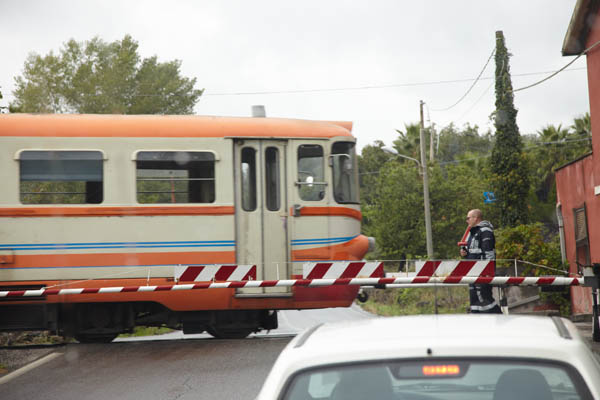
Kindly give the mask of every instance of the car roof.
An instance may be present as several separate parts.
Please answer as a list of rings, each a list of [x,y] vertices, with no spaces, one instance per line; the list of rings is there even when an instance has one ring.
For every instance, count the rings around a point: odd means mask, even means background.
[[[395,360],[412,359],[475,358],[485,360],[509,359],[518,360],[528,359],[545,362],[566,363],[576,368],[588,383],[600,380],[600,367],[574,324],[564,318],[493,314],[462,314],[458,315],[426,315],[395,317],[381,317],[317,325],[296,336],[286,347],[279,356],[264,384],[258,399],[268,399],[277,398],[291,377],[303,370],[336,365]]]
[[[373,318],[325,324],[314,330],[312,334],[304,341],[306,346],[324,344],[328,346],[352,342],[367,335],[371,340],[381,343],[391,341],[395,343],[404,340],[409,340],[431,344],[432,339],[445,341],[460,337],[479,335],[484,335],[497,340],[517,335],[521,340],[523,336],[538,336],[542,335],[547,338],[559,338],[559,333],[551,318],[542,318],[531,316],[517,316],[481,315],[471,314],[469,315],[425,315],[385,318]]]
[[[338,361],[352,353],[355,360],[374,358],[442,356],[467,356],[498,355],[502,352],[508,356],[519,354],[524,355],[539,355],[541,349],[555,349],[546,352],[550,358],[559,358],[567,347],[583,345],[582,339],[576,329],[567,319],[519,315],[519,316],[469,314],[465,315],[426,315],[367,319],[326,324],[315,327],[301,335],[289,345],[298,350],[298,357],[308,359],[319,354],[323,357],[330,355],[332,363]]]

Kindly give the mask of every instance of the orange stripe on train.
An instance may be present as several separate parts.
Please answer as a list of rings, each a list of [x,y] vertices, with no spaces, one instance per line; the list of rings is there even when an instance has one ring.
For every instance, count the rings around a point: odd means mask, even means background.
[[[119,216],[151,216],[160,215],[183,216],[206,215],[232,215],[236,212],[234,206],[142,206],[120,207],[85,206],[77,207],[41,207],[0,207],[0,217],[78,217]]]
[[[13,268],[75,267],[80,266],[84,267],[103,266],[169,265],[176,264],[204,264],[235,263],[235,251],[214,251],[212,252],[204,251],[202,252],[172,252],[118,253],[65,254],[15,255],[14,260],[14,264],[3,264],[0,268]]]
[[[352,208],[346,207],[324,207],[306,206],[300,208],[300,216],[344,216],[353,218],[362,221],[362,213],[358,210]],[[293,208],[290,208],[290,215],[293,215],[294,211]]]
[[[292,258],[294,261],[317,260],[361,260],[368,250],[369,243],[367,237],[363,235],[360,235],[349,241],[341,244],[329,246],[292,251]]]

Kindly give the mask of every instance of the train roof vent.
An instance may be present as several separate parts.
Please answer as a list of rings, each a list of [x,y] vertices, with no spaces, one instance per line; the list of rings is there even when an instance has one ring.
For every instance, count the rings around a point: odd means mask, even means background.
[[[265,106],[263,105],[253,105],[252,108],[252,117],[263,118],[267,117],[266,116],[266,113]]]

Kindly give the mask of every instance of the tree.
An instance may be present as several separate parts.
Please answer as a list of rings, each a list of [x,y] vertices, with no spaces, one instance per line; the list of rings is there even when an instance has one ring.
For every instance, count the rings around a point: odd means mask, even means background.
[[[555,219],[556,193],[555,177],[554,173],[555,169],[590,152],[591,148],[591,131],[589,113],[574,119],[573,123],[568,129],[561,126],[548,125],[539,130],[535,136],[530,135],[527,139],[527,154],[530,167],[530,174],[533,193],[530,197],[532,198],[531,220],[554,225],[556,230],[558,229]]]
[[[529,181],[526,160],[522,153],[522,142],[516,122],[517,111],[514,106],[513,92],[509,68],[509,55],[505,45],[503,33],[499,30],[496,34],[496,71],[495,75],[496,107],[494,116],[496,132],[495,137],[495,144],[492,151],[491,162],[491,179],[500,212],[502,226],[507,227],[528,223],[528,207],[527,198],[529,190]]]
[[[486,220],[490,217],[493,206],[484,204],[483,192],[487,190],[487,183],[481,172],[465,163],[460,163],[439,167],[434,167],[430,176],[431,182],[431,200],[432,226],[436,255],[443,259],[455,259],[459,257],[457,242],[461,239],[467,226],[465,219],[467,212],[472,209],[481,209]]]
[[[405,124],[405,133],[400,130],[396,130],[399,136],[393,143],[395,150],[399,153],[416,159],[420,159],[420,123],[412,123],[407,125]],[[428,148],[429,141],[427,140],[429,136],[426,131],[425,135],[426,141],[425,147]]]
[[[493,146],[493,137],[489,131],[485,134],[479,135],[479,128],[477,125],[473,126],[466,124],[461,130],[457,129],[455,125],[451,123],[440,131],[439,138],[438,152],[435,159],[441,162],[451,162],[458,159],[479,158],[488,156]]]
[[[370,217],[372,224],[372,232],[375,236],[382,257],[394,260],[420,257],[426,253],[425,228],[423,210],[423,192],[422,179],[415,164],[396,161],[390,161],[381,169]],[[469,209],[478,208],[483,209],[484,215],[489,211],[483,203],[483,194],[485,182],[477,171],[464,164],[448,165],[443,168],[438,165],[431,167],[431,199],[432,225],[436,256],[440,258],[456,258],[458,250],[456,244],[461,238],[466,227],[465,216]]]
[[[573,123],[571,126],[574,135],[580,138],[589,138],[591,141],[591,121],[589,112],[587,112],[583,115],[575,118]],[[589,148],[589,143],[588,146]]]
[[[380,254],[387,259],[400,260],[426,254],[425,243],[425,235],[423,209],[423,193],[422,184],[416,165],[394,161],[390,161],[381,168],[378,180],[376,193],[373,206],[372,215],[373,231]]]
[[[362,149],[361,154],[358,158],[359,172],[360,195],[362,206],[372,204],[374,199],[376,185],[380,171],[384,164],[389,160],[395,156],[383,150],[385,144],[381,141],[377,140],[373,145],[367,145]]]
[[[25,62],[23,75],[15,78],[16,88],[14,92],[15,99],[10,108],[15,112],[58,113],[169,114],[191,114],[203,91],[194,89],[197,80],[180,76],[181,62],[177,60],[159,63],[156,56],[143,59],[138,54],[138,43],[127,34],[121,41],[107,43],[96,37],[86,42],[77,42],[72,39],[65,43],[57,56],[51,51],[46,57],[31,53]]]

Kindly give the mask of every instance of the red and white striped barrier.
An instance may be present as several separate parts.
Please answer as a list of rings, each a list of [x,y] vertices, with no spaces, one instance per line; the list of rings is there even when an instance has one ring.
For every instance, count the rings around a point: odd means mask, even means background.
[[[434,261],[415,261],[416,276],[436,276],[440,277],[455,276],[478,276],[493,277],[495,274],[495,260],[438,260]]]
[[[332,279],[355,278],[381,278],[385,276],[384,270],[382,262],[345,261],[344,261],[338,261],[334,262],[307,262],[303,264],[303,279]]]
[[[255,280],[245,281],[211,282],[202,282],[198,283],[156,286],[139,286],[90,288],[50,289],[6,291],[0,291],[0,298],[11,297],[35,297],[53,295],[77,295],[110,293],[170,291],[204,289],[208,289],[272,287],[289,287],[293,286],[314,287],[319,287],[347,285],[370,286],[401,284],[418,284],[429,283],[452,284],[475,284],[545,286],[564,286],[579,285],[583,283],[583,278],[557,277],[484,277],[454,276],[443,277],[419,276],[418,277],[374,278],[309,279],[271,280],[259,281]]]
[[[174,273],[175,282],[194,282],[227,281],[239,281],[256,280],[256,265],[214,265],[181,265],[175,266]]]

